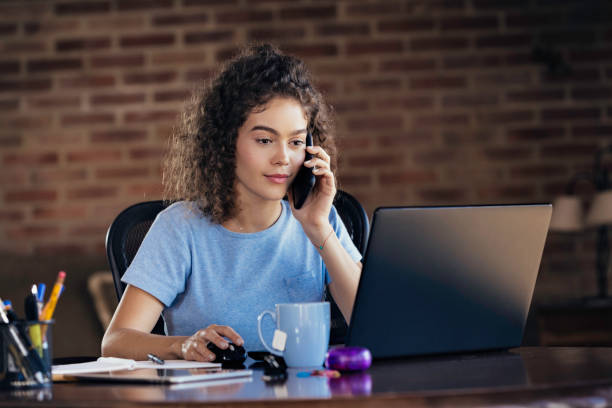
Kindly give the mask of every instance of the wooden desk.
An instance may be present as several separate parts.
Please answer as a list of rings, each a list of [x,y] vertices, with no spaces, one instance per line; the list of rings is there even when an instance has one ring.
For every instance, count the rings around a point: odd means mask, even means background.
[[[0,392],[0,406],[121,407],[163,406],[182,407],[204,406],[211,407],[261,407],[289,405],[295,407],[365,407],[380,406],[389,407],[410,405],[427,407],[432,406],[471,406],[505,404],[517,404],[542,407],[544,402],[564,403],[573,406],[603,406],[612,403],[612,348],[538,348],[515,349],[508,352],[479,353],[451,356],[424,357],[387,361],[378,361],[365,373],[344,376],[340,379],[330,380],[320,377],[298,378],[294,369],[284,385],[268,386],[261,379],[261,372],[257,370],[250,382],[221,385],[194,384],[184,387],[94,384],[90,383],[57,383],[51,389],[14,392],[6,391]]]

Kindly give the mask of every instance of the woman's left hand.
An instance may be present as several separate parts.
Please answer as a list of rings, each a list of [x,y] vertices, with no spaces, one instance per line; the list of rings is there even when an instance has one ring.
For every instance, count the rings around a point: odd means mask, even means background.
[[[313,173],[316,177],[316,184],[303,205],[299,210],[295,209],[292,194],[289,192],[290,201],[293,214],[300,223],[311,240],[320,240],[319,235],[324,235],[329,228],[329,216],[331,208],[336,192],[335,178],[330,168],[330,157],[321,146],[307,146],[307,151],[313,155],[312,159],[304,162],[304,166],[312,168]]]

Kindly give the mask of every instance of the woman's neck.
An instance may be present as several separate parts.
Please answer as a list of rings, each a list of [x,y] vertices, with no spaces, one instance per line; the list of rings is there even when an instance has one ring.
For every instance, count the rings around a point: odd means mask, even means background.
[[[237,215],[222,223],[222,226],[231,231],[243,233],[252,233],[261,231],[266,229],[273,225],[278,219],[282,212],[282,202],[278,201],[271,201],[271,202],[256,206],[242,206],[238,205]]]

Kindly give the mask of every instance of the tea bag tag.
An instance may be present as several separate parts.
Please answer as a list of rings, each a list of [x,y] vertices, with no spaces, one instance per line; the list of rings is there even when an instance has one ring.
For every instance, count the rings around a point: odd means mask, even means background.
[[[286,343],[287,338],[287,334],[281,330],[275,329],[272,344],[273,348],[280,351],[284,351]]]

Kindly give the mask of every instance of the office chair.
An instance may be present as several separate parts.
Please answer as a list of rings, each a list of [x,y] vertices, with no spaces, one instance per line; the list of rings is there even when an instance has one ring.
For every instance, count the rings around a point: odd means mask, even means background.
[[[121,277],[132,261],[141,243],[158,213],[167,207],[168,203],[158,200],[139,203],[131,206],[121,212],[112,223],[107,232],[106,239],[106,245],[107,255],[118,299],[120,299],[125,289],[126,285],[121,281]],[[363,254],[365,250],[369,231],[369,222],[367,214],[359,202],[351,194],[338,190],[334,200],[334,204],[347,229],[350,236],[358,250]],[[330,294],[326,290],[326,300],[330,302],[331,312],[330,344],[343,344],[347,329],[347,325],[339,309]],[[161,316],[151,332],[155,334],[165,334],[163,318]]]

